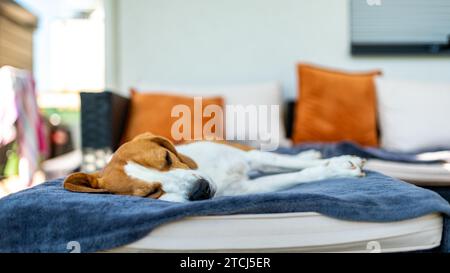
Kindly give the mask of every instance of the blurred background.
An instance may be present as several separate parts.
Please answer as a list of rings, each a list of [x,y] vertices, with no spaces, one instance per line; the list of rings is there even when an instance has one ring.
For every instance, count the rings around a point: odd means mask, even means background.
[[[226,0],[0,0],[0,196],[32,186],[51,178],[60,177],[79,168],[83,157],[80,128],[80,92],[96,93],[110,90],[116,94],[127,96],[130,87],[144,88],[157,84],[170,85],[216,86],[268,82],[280,82],[284,99],[295,99],[297,92],[296,66],[298,62],[308,62],[350,70],[366,70],[381,69],[386,78],[450,83],[450,3],[446,0]]]
[[[20,0],[16,1],[0,0],[0,35],[1,97],[0,120],[1,124],[0,139],[0,196],[43,182],[46,178],[59,176],[77,168],[81,159],[80,148],[80,101],[78,93],[82,90],[86,92],[98,92],[105,89],[105,27],[104,4],[101,0]]]

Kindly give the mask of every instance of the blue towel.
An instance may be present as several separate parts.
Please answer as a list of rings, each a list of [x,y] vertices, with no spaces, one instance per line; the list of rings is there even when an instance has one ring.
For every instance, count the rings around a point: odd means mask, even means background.
[[[313,149],[321,151],[323,157],[327,158],[342,155],[354,155],[365,158],[372,158],[391,161],[410,163],[414,163],[431,164],[444,162],[444,160],[424,160],[417,157],[418,154],[427,152],[448,151],[450,148],[438,148],[422,150],[406,153],[385,150],[383,149],[371,147],[364,147],[355,143],[343,141],[345,142],[329,143],[308,143],[299,145],[292,148],[282,147],[275,152],[289,154],[296,154],[303,151]]]
[[[123,196],[107,194],[93,194],[69,192],[63,189],[61,179],[48,182],[36,187],[0,199],[0,252],[68,252],[67,246],[70,241],[78,241],[82,252],[91,252],[110,249],[131,243],[147,235],[154,228],[164,223],[191,216],[261,213],[316,212],[332,217],[345,220],[383,222],[397,221],[419,217],[431,213],[440,212],[450,216],[450,205],[436,193],[374,172],[369,172],[365,178],[353,178],[331,179],[297,186],[288,190],[263,194],[217,198],[211,200],[183,203],[176,203],[130,196]],[[442,251],[450,252],[449,225],[445,225],[442,246]]]

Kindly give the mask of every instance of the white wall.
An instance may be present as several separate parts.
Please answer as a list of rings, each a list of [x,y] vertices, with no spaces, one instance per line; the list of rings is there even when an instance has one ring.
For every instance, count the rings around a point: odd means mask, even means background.
[[[375,57],[355,58],[350,55],[349,40],[349,2],[345,0],[117,0],[116,20],[116,39],[119,43],[116,48],[116,58],[115,84],[122,94],[128,94],[128,87],[151,83],[178,85],[214,85],[280,81],[287,97],[294,97],[296,93],[296,81],[295,64],[301,61],[354,70],[380,68],[384,71],[386,77],[395,78],[417,79],[429,81],[450,81],[450,58],[442,57]]]

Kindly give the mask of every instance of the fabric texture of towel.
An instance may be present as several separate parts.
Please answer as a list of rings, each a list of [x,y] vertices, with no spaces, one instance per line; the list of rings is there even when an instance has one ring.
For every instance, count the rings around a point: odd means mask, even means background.
[[[388,222],[410,219],[437,212],[450,216],[450,205],[438,194],[374,172],[369,172],[365,178],[352,178],[332,179],[299,185],[288,190],[263,194],[226,197],[196,202],[176,203],[138,197],[103,194],[74,193],[63,189],[61,179],[47,182],[39,186],[0,199],[0,252],[68,252],[68,244],[73,241],[78,242],[82,252],[92,252],[116,248],[133,242],[147,235],[153,229],[162,224],[189,216],[265,213],[316,212],[339,219],[357,221]],[[441,251],[450,252],[449,226],[446,217]]]

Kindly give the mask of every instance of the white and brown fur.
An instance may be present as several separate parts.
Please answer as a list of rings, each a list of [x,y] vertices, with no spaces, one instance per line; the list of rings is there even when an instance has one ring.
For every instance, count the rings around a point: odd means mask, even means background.
[[[107,166],[100,172],[93,174],[76,173],[67,177],[64,182],[65,188],[72,191],[81,192],[104,192],[155,198],[162,200],[178,202],[201,200],[221,196],[229,196],[270,192],[286,189],[299,184],[312,182],[329,178],[365,176],[362,167],[365,161],[360,158],[353,156],[342,156],[329,159],[321,159],[320,153],[316,151],[309,151],[294,155],[285,155],[249,149],[241,146],[235,146],[224,143],[205,141],[194,142],[175,147],[171,142],[164,138],[147,133],[139,136],[119,148],[114,154]],[[282,174],[269,175],[254,179],[250,179],[248,174],[252,171],[276,173]]]

